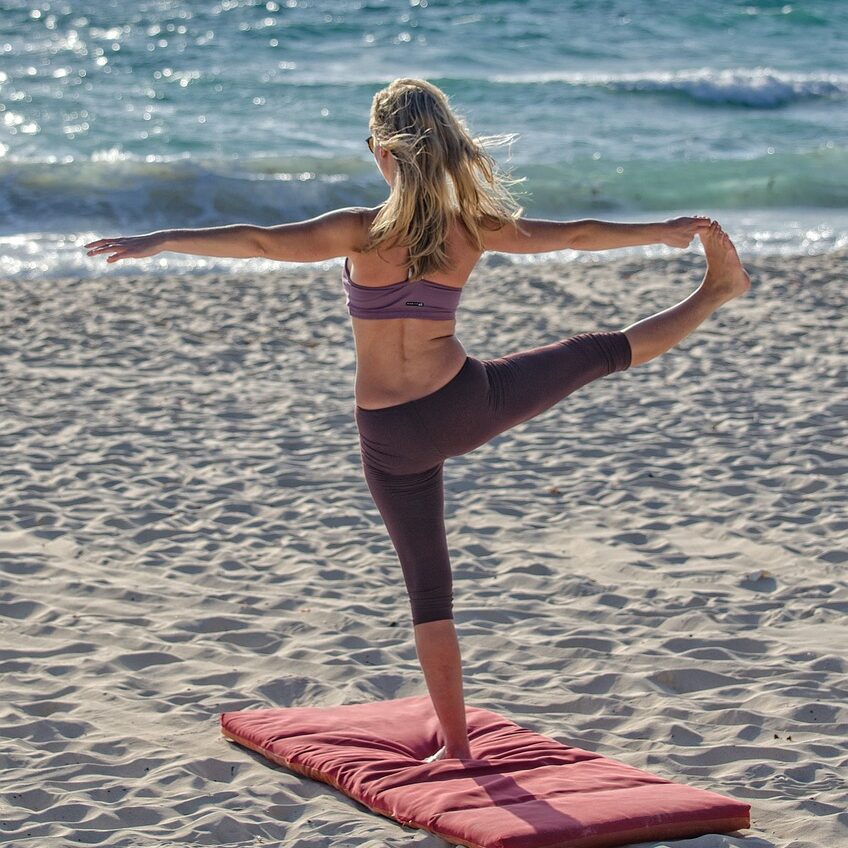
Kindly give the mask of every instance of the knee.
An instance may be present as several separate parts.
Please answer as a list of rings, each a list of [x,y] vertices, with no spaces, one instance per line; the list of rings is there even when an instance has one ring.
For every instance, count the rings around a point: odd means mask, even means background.
[[[597,346],[607,374],[625,370],[631,366],[633,358],[633,353],[630,341],[625,332],[621,331],[591,333],[591,338]]]
[[[615,334],[621,337],[618,347],[617,364],[616,370],[626,370],[639,363],[634,361],[633,350],[629,337],[623,330]]]
[[[575,360],[572,367],[579,372],[578,379],[581,385],[603,376],[629,368],[632,360],[632,350],[630,341],[623,331],[596,331],[580,333],[559,343],[570,351]]]
[[[453,613],[452,608],[453,596],[450,592],[446,594],[416,596],[410,595],[410,603],[412,614],[413,626],[439,620],[453,619]]]
[[[659,356],[663,351],[662,349],[653,345],[646,346],[642,341],[629,334],[629,329],[621,331],[623,336],[627,339],[630,352],[630,357],[628,361],[628,368],[632,368],[645,363]]]

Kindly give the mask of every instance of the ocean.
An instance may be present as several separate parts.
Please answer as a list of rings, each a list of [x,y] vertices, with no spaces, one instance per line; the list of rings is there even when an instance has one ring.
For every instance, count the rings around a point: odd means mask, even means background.
[[[4,0],[0,12],[0,272],[5,279],[225,270],[236,275],[280,267],[271,261],[186,256],[172,253],[110,265],[80,248],[95,237],[143,234],[158,229],[244,223],[268,225],[310,217],[336,207],[380,203],[387,191],[364,142],[371,97],[397,76],[423,77],[440,86],[476,135],[515,134],[511,144],[491,149],[499,163],[522,182],[520,199],[528,216],[636,221],[691,214],[716,216],[744,255],[816,253],[848,245],[848,3],[831,0],[686,4],[648,0],[243,0],[144,0],[131,4],[110,0]],[[626,253],[671,254],[672,248],[652,247],[592,253],[564,252],[519,260],[599,261]]]

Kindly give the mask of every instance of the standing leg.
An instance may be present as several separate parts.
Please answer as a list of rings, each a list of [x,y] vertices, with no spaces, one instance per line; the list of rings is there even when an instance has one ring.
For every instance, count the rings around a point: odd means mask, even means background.
[[[419,473],[395,474],[387,473],[363,462],[363,468],[368,488],[385,524],[401,565],[412,611],[413,625],[452,617],[452,580],[444,520],[443,462]]]
[[[731,240],[715,220],[707,230],[700,234],[707,261],[707,269],[704,279],[698,289],[677,305],[642,320],[624,329],[631,346],[633,366],[644,363],[667,351],[685,338],[724,303],[745,293],[750,286],[750,279],[743,267]]]
[[[431,699],[445,738],[445,757],[470,757],[462,680],[461,657],[452,614],[452,578],[444,519],[443,462],[418,473],[390,474],[376,468],[363,458],[363,468],[368,487],[386,526],[400,562],[412,610],[416,649]]]

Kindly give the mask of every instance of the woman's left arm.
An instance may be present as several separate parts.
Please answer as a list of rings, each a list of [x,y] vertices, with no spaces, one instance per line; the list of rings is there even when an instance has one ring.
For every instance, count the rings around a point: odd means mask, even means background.
[[[574,243],[574,249],[594,251],[650,244],[663,244],[674,247],[687,247],[698,233],[706,230],[712,222],[710,218],[702,216],[676,218],[654,223],[618,223],[587,219],[579,222],[580,227]]]
[[[541,253],[569,249],[587,251],[596,251],[631,246],[651,244],[664,244],[675,247],[687,247],[696,234],[707,229],[712,219],[702,216],[677,218],[655,223],[620,223],[589,219],[567,221],[521,218],[512,221],[493,231],[484,229],[482,233],[484,248],[491,251],[513,253]]]

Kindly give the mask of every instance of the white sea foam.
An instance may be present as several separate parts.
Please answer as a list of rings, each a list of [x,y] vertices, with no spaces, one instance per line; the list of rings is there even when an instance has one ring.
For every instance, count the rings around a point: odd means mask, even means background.
[[[719,103],[768,108],[780,106],[796,100],[811,98],[842,96],[848,95],[848,75],[821,73],[787,73],[766,67],[726,69],[703,68],[699,69],[611,74],[595,73],[559,73],[504,75],[495,77],[494,81],[505,84],[560,83],[573,86],[604,87],[621,91],[682,93],[700,102]]]

